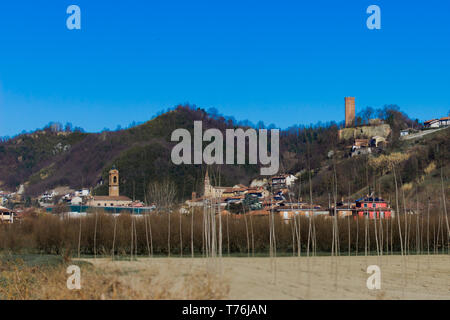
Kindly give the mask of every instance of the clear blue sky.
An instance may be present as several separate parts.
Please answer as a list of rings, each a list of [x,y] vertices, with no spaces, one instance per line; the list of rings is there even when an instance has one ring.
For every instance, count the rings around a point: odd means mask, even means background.
[[[145,121],[159,111],[187,101],[205,109],[216,107],[220,113],[255,122],[259,120],[284,128],[291,125],[343,120],[344,96],[356,96],[357,111],[366,106],[377,108],[387,104],[396,104],[412,117],[422,120],[446,115],[450,108],[450,2],[439,0],[417,1],[385,1],[375,0],[315,1],[177,0],[142,1],[50,0],[0,1],[0,136],[9,135],[42,127],[50,121],[69,122],[88,131],[99,131],[106,127],[113,129],[118,125],[125,126],[134,121]],[[72,32],[66,28],[66,9],[72,3],[81,7],[82,30]],[[373,3],[381,7],[382,30],[368,30],[366,26],[366,8]]]

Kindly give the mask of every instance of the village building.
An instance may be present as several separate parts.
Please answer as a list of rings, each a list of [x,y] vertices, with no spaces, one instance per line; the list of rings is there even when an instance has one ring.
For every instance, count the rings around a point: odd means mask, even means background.
[[[369,140],[367,139],[355,139],[354,146],[357,147],[361,148],[362,147],[368,147],[369,145]]]
[[[2,206],[9,200],[7,199],[11,196],[7,193],[2,191],[0,191],[0,206]]]
[[[81,197],[77,196],[73,197],[72,198],[70,201],[70,204],[73,205],[81,205],[83,201],[83,199]]]
[[[370,146],[372,147],[376,147],[376,148],[384,146],[386,143],[386,138],[385,138],[381,136],[373,136],[370,141]]]
[[[424,127],[427,128],[438,128],[448,126],[450,126],[450,116],[446,116],[448,117],[443,117],[439,119],[434,119],[428,120],[424,122]]]
[[[87,205],[94,207],[119,207],[130,206],[133,202],[131,199],[125,196],[120,196],[119,191],[119,172],[114,166],[109,172],[109,196],[93,196],[88,200]]]
[[[196,192],[192,192],[192,194],[191,199],[186,200],[185,203],[189,208],[194,207],[201,207],[203,206],[203,202],[204,198],[202,197],[198,197]]]
[[[14,215],[15,215],[14,211],[4,207],[0,206],[0,223],[7,223],[9,224],[14,222]]]
[[[291,174],[283,174],[281,175],[275,176],[271,178],[270,183],[269,183],[273,192],[276,192],[281,189],[285,189],[291,186],[297,179],[298,178]]]
[[[369,145],[369,140],[367,139],[355,139],[354,143],[352,147],[351,154],[352,157],[359,155],[368,154],[370,154],[372,150],[371,149]]]
[[[391,218],[392,210],[389,205],[388,202],[381,198],[373,196],[368,196],[355,200],[355,210],[357,215],[361,217],[367,216],[371,219],[378,218]]]
[[[80,189],[82,190],[75,191],[74,194],[75,197],[85,197],[89,196],[90,192],[90,190],[88,189]]]
[[[221,198],[225,190],[230,189],[226,187],[215,187],[211,185],[208,173],[208,171],[206,171],[204,182],[204,198]]]
[[[278,213],[283,220],[289,220],[293,219],[297,216],[305,217],[316,216],[329,216],[329,211],[323,208],[319,205],[312,205],[304,203],[283,203],[278,205],[278,207],[274,208],[274,211]]]
[[[428,120],[424,122],[424,127],[427,128],[438,128],[439,126],[439,120],[437,119],[430,119],[432,120]]]
[[[439,126],[441,127],[445,126],[449,126],[450,124],[450,118],[448,115],[447,117],[443,117],[439,119]]]
[[[409,135],[410,131],[409,129],[404,129],[406,130],[401,130],[400,132],[400,136],[402,137],[408,135]]]

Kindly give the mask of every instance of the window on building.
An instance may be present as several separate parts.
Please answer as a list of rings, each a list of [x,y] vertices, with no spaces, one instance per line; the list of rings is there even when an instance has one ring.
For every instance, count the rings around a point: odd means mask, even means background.
[[[117,178],[115,175],[113,178],[113,182],[116,183],[117,182]]]

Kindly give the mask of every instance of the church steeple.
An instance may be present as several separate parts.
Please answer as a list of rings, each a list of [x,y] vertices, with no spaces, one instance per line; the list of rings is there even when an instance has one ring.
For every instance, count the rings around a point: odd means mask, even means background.
[[[109,172],[109,195],[110,197],[115,196],[119,196],[119,172],[114,165],[113,167]]]
[[[209,185],[209,180],[208,169],[206,169],[205,180],[205,184],[208,183]]]
[[[211,186],[208,173],[208,169],[206,169],[206,172],[204,182],[204,196],[207,197],[211,195]]]

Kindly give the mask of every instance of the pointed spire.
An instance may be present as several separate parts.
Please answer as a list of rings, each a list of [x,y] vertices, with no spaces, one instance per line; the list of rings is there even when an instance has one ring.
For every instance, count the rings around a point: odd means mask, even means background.
[[[204,182],[204,196],[207,197],[210,195],[210,191],[211,187],[209,179],[208,171],[208,167],[206,170]]]

